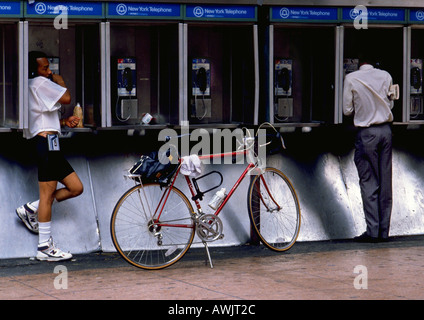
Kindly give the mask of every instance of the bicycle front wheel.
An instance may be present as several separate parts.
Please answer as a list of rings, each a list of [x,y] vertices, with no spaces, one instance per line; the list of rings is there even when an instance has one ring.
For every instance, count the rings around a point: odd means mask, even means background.
[[[141,185],[137,185],[128,190],[119,200],[114,208],[111,220],[111,234],[113,243],[118,253],[128,262],[137,267],[145,269],[162,269],[175,263],[185,254],[193,241],[195,228],[191,215],[193,209],[187,197],[178,189],[174,187],[170,189],[155,183]]]
[[[266,168],[263,174],[254,176],[251,181],[248,191],[248,209],[251,222],[253,227],[263,244],[272,250],[277,251],[285,251],[291,248],[297,239],[299,233],[301,221],[300,205],[294,188],[288,178],[280,171],[274,168]]]

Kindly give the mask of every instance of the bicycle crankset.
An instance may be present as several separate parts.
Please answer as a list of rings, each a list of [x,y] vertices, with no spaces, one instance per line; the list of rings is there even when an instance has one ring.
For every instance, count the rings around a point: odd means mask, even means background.
[[[214,241],[218,239],[222,239],[224,236],[222,232],[223,230],[223,225],[221,220],[216,215],[212,214],[206,214],[200,217],[199,217],[196,230],[197,234],[201,240],[207,242]]]

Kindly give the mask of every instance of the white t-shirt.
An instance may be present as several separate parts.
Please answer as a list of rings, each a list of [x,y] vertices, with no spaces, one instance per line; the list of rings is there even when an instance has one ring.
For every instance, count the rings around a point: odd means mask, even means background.
[[[62,105],[58,101],[63,96],[67,89],[55,83],[46,77],[39,76],[29,80],[29,128],[24,130],[24,137],[30,139],[34,137],[39,133],[45,131],[51,131],[59,133],[61,132],[59,111]]]
[[[358,127],[368,127],[375,124],[380,124],[393,121],[393,115],[391,111],[393,107],[393,101],[390,101],[388,97],[389,90],[392,83],[392,78],[389,73],[383,70],[377,69],[368,64],[363,64],[359,70],[346,75],[344,86],[343,99],[343,113],[346,115],[354,115],[354,124]]]

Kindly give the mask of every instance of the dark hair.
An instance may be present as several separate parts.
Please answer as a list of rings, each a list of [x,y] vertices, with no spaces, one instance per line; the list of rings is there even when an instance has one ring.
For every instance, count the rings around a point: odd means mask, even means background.
[[[359,63],[360,65],[365,63],[373,65],[375,68],[377,61],[378,63],[378,56],[374,53],[370,53],[364,52],[366,53],[359,53],[358,57],[359,59]]]
[[[38,65],[37,59],[42,58],[47,58],[47,55],[44,53],[40,51],[33,51],[29,53],[28,65],[29,67],[29,77],[30,79],[35,77],[38,76],[38,71],[37,73]]]

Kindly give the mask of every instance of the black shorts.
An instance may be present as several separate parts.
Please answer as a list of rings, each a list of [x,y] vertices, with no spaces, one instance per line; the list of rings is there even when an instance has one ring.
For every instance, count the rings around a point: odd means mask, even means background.
[[[74,170],[67,160],[65,158],[62,151],[49,151],[48,148],[47,138],[41,136],[37,136],[33,138],[35,144],[36,150],[37,161],[38,171],[38,181],[42,182],[51,181],[61,181],[65,178],[70,174],[74,172]]]

